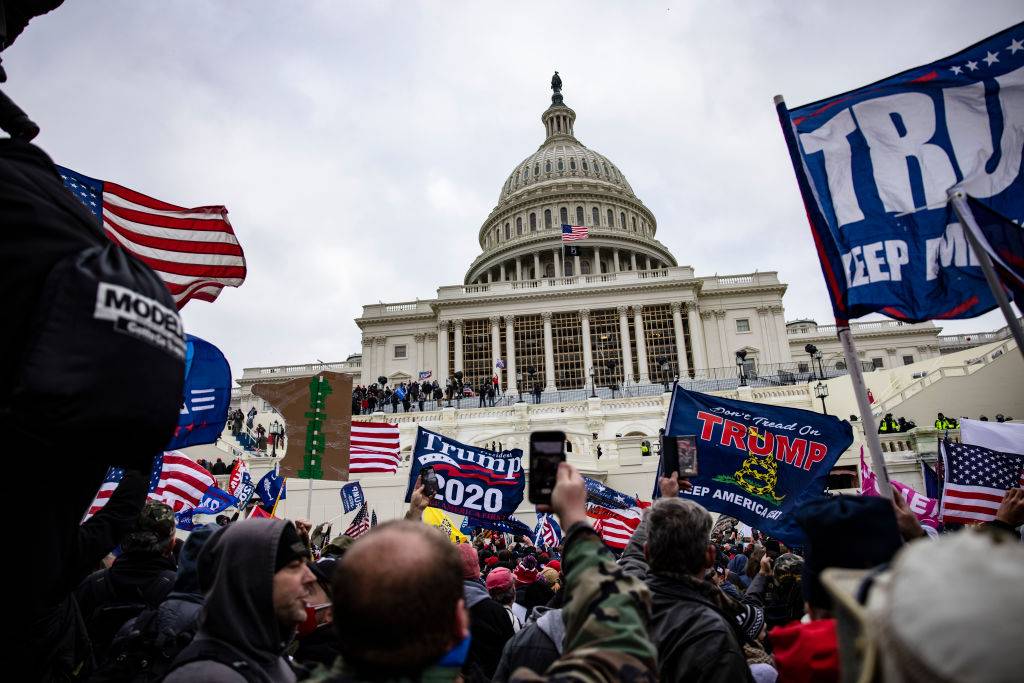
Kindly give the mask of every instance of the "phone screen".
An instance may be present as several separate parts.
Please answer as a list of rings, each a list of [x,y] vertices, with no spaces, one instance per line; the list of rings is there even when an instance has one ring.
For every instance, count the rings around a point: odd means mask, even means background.
[[[421,471],[420,476],[424,486],[423,492],[427,497],[432,498],[438,493],[438,483],[437,476],[432,467],[427,466]]]
[[[559,463],[565,461],[565,436],[563,432],[540,432],[531,434],[530,447],[529,501],[536,504],[549,504],[555,483]]]
[[[680,477],[691,477],[698,474],[698,464],[696,435],[687,435],[675,437],[678,462],[678,471]]]

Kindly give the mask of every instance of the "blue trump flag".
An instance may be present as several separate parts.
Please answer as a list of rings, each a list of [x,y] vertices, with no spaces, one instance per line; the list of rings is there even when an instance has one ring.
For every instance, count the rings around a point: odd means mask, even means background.
[[[239,504],[239,499],[217,487],[212,486],[207,489],[199,503],[198,508],[207,510],[211,513],[215,513],[220,512],[228,508]]]
[[[365,502],[365,498],[360,482],[353,482],[343,486],[340,490],[340,494],[343,504],[344,512],[348,513],[362,506]]]
[[[178,425],[170,442],[164,450],[176,450],[190,446],[216,442],[225,426],[232,384],[230,367],[222,352],[213,344],[192,335],[186,335],[185,381]]]
[[[696,439],[699,476],[690,479],[694,489],[679,495],[692,498],[706,509],[727,515],[792,545],[804,545],[804,535],[790,514],[809,501],[823,495],[828,475],[837,460],[853,441],[851,424],[837,418],[810,411],[728,399],[684,390],[677,386],[674,391],[666,425],[666,434],[673,436],[693,435]]]
[[[286,499],[286,495],[285,478],[280,476],[275,468],[267,472],[259,481],[256,488],[256,492],[265,508],[273,506],[280,495],[280,499]]]
[[[409,502],[421,470],[424,466],[431,466],[437,474],[439,491],[430,505],[454,513],[483,520],[498,521],[506,520],[522,502],[525,489],[525,477],[522,466],[522,453],[520,449],[493,451],[461,443],[443,435],[418,427],[405,500]]]
[[[489,520],[466,516],[463,520],[460,530],[463,534],[468,535],[476,528],[482,528],[513,535],[517,538],[521,536],[530,536],[532,532],[529,526],[514,516],[511,516],[503,520]]]
[[[906,321],[976,317],[996,305],[957,215],[946,197],[950,190],[960,191],[1001,215],[1019,223],[1024,217],[1024,177],[1021,172],[1024,118],[1024,24],[1018,24],[950,57],[902,72],[865,87],[790,110],[777,98],[777,109],[807,213],[836,318],[840,323],[875,312]]]

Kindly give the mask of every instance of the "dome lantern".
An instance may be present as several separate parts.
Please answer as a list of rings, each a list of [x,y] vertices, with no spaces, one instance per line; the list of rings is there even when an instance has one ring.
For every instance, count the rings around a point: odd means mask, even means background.
[[[570,140],[575,140],[573,133],[573,126],[576,116],[575,112],[564,104],[561,92],[562,81],[556,70],[551,82],[552,93],[552,105],[541,115],[546,131],[546,142],[559,138]]]

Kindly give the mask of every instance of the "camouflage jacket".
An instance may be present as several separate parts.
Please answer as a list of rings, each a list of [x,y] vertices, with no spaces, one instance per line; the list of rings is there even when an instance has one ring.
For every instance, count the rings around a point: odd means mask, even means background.
[[[514,672],[509,683],[559,682],[590,683],[656,681],[656,651],[648,636],[651,607],[650,594],[642,581],[626,575],[594,530],[584,524],[572,529],[567,539],[563,562],[568,572],[564,585],[567,592],[563,616],[566,627],[564,655],[541,675],[522,667]],[[308,681],[359,681],[339,658],[331,669],[318,669]],[[453,668],[435,667],[424,672],[418,681],[454,681],[459,671]]]

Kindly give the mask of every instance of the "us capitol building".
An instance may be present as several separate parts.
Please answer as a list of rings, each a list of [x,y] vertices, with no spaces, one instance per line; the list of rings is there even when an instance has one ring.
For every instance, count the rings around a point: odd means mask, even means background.
[[[683,264],[657,239],[658,223],[652,211],[640,200],[619,168],[607,157],[587,147],[575,137],[576,113],[564,103],[557,72],[550,105],[541,116],[545,136],[539,148],[516,165],[500,190],[497,204],[477,231],[481,254],[470,264],[462,284],[439,287],[436,298],[410,302],[367,305],[356,322],[363,334],[361,380],[368,384],[383,376],[392,384],[419,378],[424,371],[443,384],[458,371],[474,387],[497,372],[507,392],[532,391],[537,383],[545,391],[656,384],[670,377],[704,377],[709,369],[728,368],[731,377],[736,375],[735,351],[746,350],[746,363],[762,366],[792,362],[783,315],[782,297],[786,289],[773,272],[709,277],[696,276],[693,267]],[[576,256],[563,246],[561,225],[588,226],[589,238],[575,242]]]
[[[474,398],[451,407],[428,404],[425,412],[380,412],[357,419],[398,424],[403,459],[410,454],[418,425],[482,447],[527,448],[529,432],[554,428],[567,432],[567,457],[586,473],[628,493],[649,493],[658,458],[643,457],[642,444],[656,440],[669,406],[668,383],[677,378],[682,386],[731,398],[814,410],[825,409],[824,384],[829,413],[846,417],[857,410],[834,327],[803,318],[785,322],[783,300],[786,287],[773,271],[700,277],[657,240],[657,220],[613,162],[582,144],[575,136],[576,113],[564,103],[557,71],[550,106],[540,115],[545,134],[541,146],[513,168],[476,236],[482,253],[469,265],[462,283],[438,288],[436,298],[366,305],[356,323],[362,331],[362,351],[341,362],[245,368],[232,406],[257,410],[255,421],[266,426],[279,417],[270,405],[251,394],[252,384],[287,380],[328,370],[350,373],[355,384],[372,384],[382,377],[391,385],[429,377],[443,385],[458,372],[471,388],[498,373],[503,391],[496,406],[480,408]],[[852,324],[876,412],[908,415],[923,425],[916,433],[884,435],[891,476],[920,487],[919,460],[934,461],[938,434],[927,426],[938,409],[955,416],[1003,412],[1024,414],[1024,373],[1008,331],[943,337],[935,324],[879,321]],[[403,515],[407,463],[396,474],[361,476],[364,491],[382,520]],[[313,522],[333,518],[341,511],[336,482],[318,481],[311,484]],[[834,490],[856,487],[856,457],[863,434],[855,423],[856,442],[838,462],[829,483]],[[224,454],[249,459],[256,475],[273,466],[273,458],[240,447],[228,432],[215,446]],[[589,238],[577,241],[574,256],[562,244],[563,225],[588,226]],[[299,484],[285,502],[305,515],[305,484]],[[541,403],[519,400],[536,388],[541,389]]]

